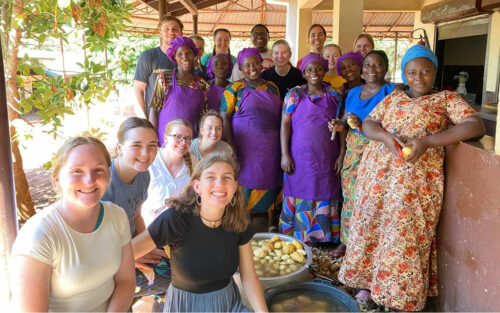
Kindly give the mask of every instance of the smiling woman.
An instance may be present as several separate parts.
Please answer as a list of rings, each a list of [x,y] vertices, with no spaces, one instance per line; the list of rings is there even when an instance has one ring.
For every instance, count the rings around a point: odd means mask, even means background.
[[[307,85],[295,87],[288,92],[285,99],[281,122],[281,168],[285,173],[283,193],[284,197],[283,208],[280,217],[280,232],[297,238],[308,243],[324,242],[339,243],[339,221],[337,211],[337,205],[340,194],[340,183],[339,176],[345,149],[344,137],[340,135],[334,140],[330,140],[331,134],[328,127],[328,121],[336,117],[338,106],[339,92],[330,85],[323,83],[323,78],[328,69],[328,61],[316,53],[310,53],[302,59],[301,71],[307,81]],[[312,217],[305,222],[303,216]]]
[[[243,203],[243,196],[238,187],[238,170],[236,161],[228,154],[212,154],[201,161],[194,171],[189,183],[182,193],[167,202],[168,210],[164,212],[141,234],[133,240],[135,258],[138,258],[156,246],[169,246],[171,251],[172,283],[167,292],[165,312],[238,312],[249,310],[242,305],[239,291],[232,277],[239,267],[244,290],[255,312],[267,312],[264,296],[254,268],[252,247],[249,242],[254,233],[249,224]]]
[[[171,61],[177,64],[177,68],[171,71],[167,70],[159,74],[154,90],[153,95],[152,105],[154,109],[150,114],[149,119],[154,126],[157,126],[158,132],[159,145],[163,147],[164,141],[164,133],[166,125],[171,121],[177,119],[184,119],[194,127],[193,132],[197,136],[197,128],[200,113],[205,107],[205,93],[208,87],[205,81],[200,77],[194,74],[194,59],[198,54],[198,50],[191,38],[179,36],[172,41],[167,51],[167,55]]]
[[[274,83],[263,80],[260,76],[262,58],[257,48],[246,48],[240,51],[237,61],[239,67],[243,73],[245,79],[230,84],[223,93],[220,110],[224,121],[224,138],[226,142],[232,144],[241,166],[241,173],[239,181],[243,189],[247,210],[254,212],[266,212],[271,211],[281,202],[282,172],[279,166],[280,159],[279,140],[279,132],[281,105],[278,88]]]
[[[97,139],[89,137],[76,137],[65,142],[56,155],[53,165],[53,184],[61,199],[34,216],[24,225],[15,241],[11,255],[11,277],[12,303],[17,311],[124,311],[129,308],[133,295],[135,283],[129,225],[125,212],[113,203],[100,201],[109,182],[110,157],[104,145]]]
[[[166,209],[166,201],[171,197],[178,194],[185,187],[188,182],[194,166],[198,161],[189,151],[193,134],[191,125],[187,122],[178,118],[168,123],[165,130],[164,137],[165,143],[164,148],[160,149],[149,169],[149,173],[151,177],[151,181],[148,188],[146,201],[143,203],[142,214],[146,227],[159,215]]]
[[[194,140],[193,141],[190,148],[190,152],[199,160],[200,160],[212,153],[226,153],[233,156],[233,150],[229,144],[221,140],[223,131],[223,121],[221,116],[217,111],[210,110],[201,117],[200,124],[200,132],[199,137]]]
[[[443,200],[445,146],[480,137],[484,134],[484,126],[477,114],[457,93],[448,91],[434,92],[432,86],[438,64],[437,58],[429,48],[420,45],[416,45],[407,50],[402,60],[403,80],[409,84],[409,91],[396,90],[381,100],[363,121],[362,130],[370,140],[363,154],[358,171],[359,175],[354,190],[354,213],[350,219],[349,239],[346,252],[338,277],[340,281],[351,287],[369,289],[373,300],[389,308],[404,311],[419,311],[424,309],[427,296],[438,295],[436,231]],[[412,152],[405,160],[399,155],[397,145],[412,147]],[[365,63],[368,72],[374,71],[378,62],[377,57]]]

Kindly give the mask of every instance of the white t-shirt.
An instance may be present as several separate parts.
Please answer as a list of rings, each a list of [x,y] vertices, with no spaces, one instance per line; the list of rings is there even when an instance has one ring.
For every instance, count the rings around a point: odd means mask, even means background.
[[[263,59],[262,66],[262,72],[265,70],[274,66],[272,59],[272,49],[269,49],[265,52],[260,54]],[[239,69],[239,68],[238,64],[235,64],[233,68],[232,74],[230,78],[230,82],[234,82],[244,78],[244,77],[242,73]]]
[[[190,175],[185,162],[176,177],[173,177],[162,158],[161,148],[158,152],[154,161],[151,165],[148,170],[150,174],[150,183],[148,189],[148,196],[142,206],[141,213],[142,216],[146,225],[147,226],[166,209],[165,204],[166,200],[175,195],[179,194],[188,183],[190,179]],[[190,154],[193,170],[198,162],[196,158],[191,154]]]
[[[11,262],[16,262],[14,257],[20,255],[32,257],[51,266],[49,305],[49,312],[68,312],[72,311],[99,312],[106,311],[109,300],[115,288],[114,277],[120,266],[123,246],[129,243],[131,238],[127,215],[122,208],[110,202],[102,202],[104,210],[103,219],[97,230],[91,233],[81,233],[74,230],[67,224],[53,205],[46,208],[29,219],[19,232],[12,249],[11,256]]]

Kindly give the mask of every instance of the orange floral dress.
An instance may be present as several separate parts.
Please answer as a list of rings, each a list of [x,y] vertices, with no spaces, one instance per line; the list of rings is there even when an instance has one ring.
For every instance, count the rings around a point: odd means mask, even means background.
[[[429,148],[415,164],[407,163],[392,154],[381,142],[371,141],[366,148],[358,172],[358,181],[355,191],[355,205],[351,220],[349,240],[345,256],[339,274],[340,281],[351,287],[369,289],[373,300],[380,304],[394,309],[408,311],[423,310],[427,296],[437,296],[437,270],[436,229],[441,209],[444,186],[443,164],[444,158],[444,147]],[[382,100],[370,114],[371,118],[380,121],[386,131],[397,134],[404,142],[438,133],[476,113],[456,92],[445,91],[417,98],[410,98],[402,91],[395,91]]]

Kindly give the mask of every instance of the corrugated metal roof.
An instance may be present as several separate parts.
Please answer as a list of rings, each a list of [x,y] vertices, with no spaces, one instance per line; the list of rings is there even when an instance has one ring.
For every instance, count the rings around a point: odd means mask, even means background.
[[[261,22],[269,27],[272,38],[284,38],[286,30],[286,6],[265,3],[265,0],[231,0],[199,10],[198,18],[198,33],[203,36],[210,36],[215,28],[226,28],[230,30],[233,37],[249,37],[249,32],[252,26]],[[414,17],[414,12],[373,11],[363,12],[363,31],[371,34],[376,37],[394,37],[397,31],[399,37],[408,37],[413,29]],[[128,32],[157,33],[158,11],[153,8],[158,2],[154,0],[147,0],[148,4],[140,0],[129,0],[134,2],[134,10],[132,16],[132,25],[128,28]],[[333,18],[331,11],[327,10],[313,11],[313,23],[324,25],[327,31],[331,36]],[[191,14],[185,14],[178,17],[185,25],[185,33],[190,34],[193,30],[193,22]],[[169,1],[169,5],[175,5],[174,1]],[[213,3],[218,0],[208,0]]]

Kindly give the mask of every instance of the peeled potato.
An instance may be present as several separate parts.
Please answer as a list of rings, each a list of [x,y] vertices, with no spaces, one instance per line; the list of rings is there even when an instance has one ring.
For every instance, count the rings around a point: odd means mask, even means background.
[[[291,254],[292,253],[296,250],[295,246],[291,243],[287,243],[289,242],[283,244],[283,252],[287,254]]]
[[[303,247],[301,243],[297,240],[293,240],[295,241],[292,241],[292,243],[294,246],[296,250],[301,249],[303,249]]]
[[[266,243],[263,243],[262,248],[264,250],[267,252],[271,252],[274,251],[274,245],[268,242],[264,242]]]
[[[409,157],[409,156],[412,152],[412,147],[410,146],[408,147],[403,147],[402,150],[403,158],[405,158],[405,159]]]
[[[307,252],[305,250],[301,249],[298,249],[295,251],[303,255],[307,255]]]
[[[274,243],[281,240],[279,236],[275,236],[273,237],[269,240],[271,243]]]
[[[258,248],[254,250],[254,256],[258,257],[259,258],[265,258],[267,254],[268,253],[264,250],[260,248]]]
[[[281,249],[283,246],[281,241],[276,241],[278,242],[274,242],[274,248],[277,249]]]
[[[301,254],[297,252],[293,252],[290,256],[292,257],[290,258],[297,262],[302,263],[304,260],[304,256]]]

